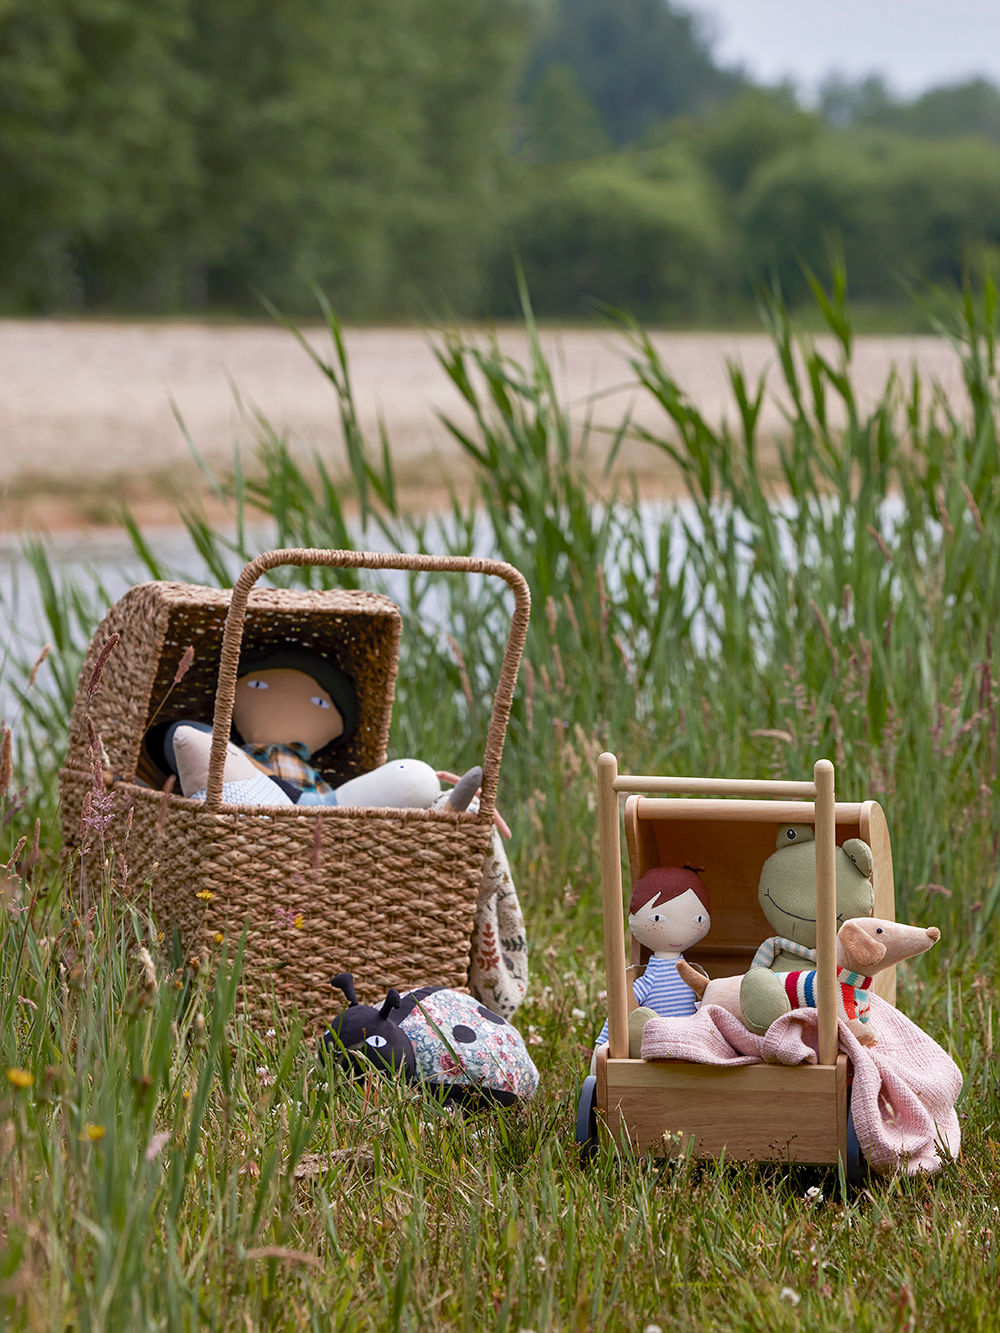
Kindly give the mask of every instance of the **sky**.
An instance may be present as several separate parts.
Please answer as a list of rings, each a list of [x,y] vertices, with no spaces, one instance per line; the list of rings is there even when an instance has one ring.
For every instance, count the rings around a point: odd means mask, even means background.
[[[741,64],[756,79],[771,84],[790,77],[807,101],[830,71],[855,79],[875,72],[883,75],[896,95],[913,96],[930,87],[982,75],[1000,84],[1000,0],[827,0],[686,0],[684,7],[708,20],[709,31],[717,35],[712,49],[721,64]]]

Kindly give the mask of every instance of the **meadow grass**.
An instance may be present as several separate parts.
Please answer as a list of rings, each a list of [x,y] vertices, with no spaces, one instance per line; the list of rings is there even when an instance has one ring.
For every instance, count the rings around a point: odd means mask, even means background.
[[[532,944],[532,989],[515,1019],[543,1076],[529,1106],[462,1119],[423,1094],[376,1079],[355,1083],[318,1065],[298,1016],[276,1012],[270,1027],[248,1021],[238,1006],[239,948],[215,970],[177,960],[139,893],[127,901],[96,829],[85,855],[95,895],[86,915],[72,903],[58,856],[56,772],[81,653],[99,614],[100,590],[53,576],[43,545],[25,552],[39,577],[53,649],[30,685],[31,664],[7,658],[7,682],[24,701],[0,800],[0,1071],[0,1322],[14,1328],[618,1329],[995,1328],[1000,1268],[1000,1093],[996,1049],[1000,906],[997,610],[1000,598],[1000,472],[995,289],[966,294],[947,330],[963,354],[965,399],[950,402],[933,386],[894,373],[875,407],[861,408],[850,385],[852,330],[840,273],[816,303],[841,352],[833,361],[796,336],[779,301],[764,305],[788,414],[778,477],[761,477],[756,458],[761,390],[733,366],[730,424],[702,419],[640,328],[621,323],[638,387],[662,405],[663,425],[646,440],[682,469],[686,501],[653,509],[627,484],[593,483],[535,337],[525,365],[453,330],[437,336],[438,362],[465,398],[473,424],[445,423],[480,472],[477,504],[453,498],[449,514],[416,520],[399,509],[388,440],[365,441],[356,422],[342,337],[332,311],[330,358],[311,352],[331,386],[349,444],[349,486],[318,456],[308,469],[263,421],[254,466],[212,479],[234,516],[227,533],[182,513],[209,577],[229,583],[261,518],[272,524],[274,545],[376,546],[501,555],[526,573],[536,606],[503,766],[499,801],[515,830],[510,852]],[[819,756],[835,759],[841,798],[881,800],[892,832],[899,918],[941,927],[941,944],[900,971],[899,1004],[963,1066],[962,1158],[935,1178],[881,1177],[845,1194],[836,1172],[637,1156],[609,1146],[583,1171],[572,1139],[576,1098],[603,1015],[594,761],[608,747],[629,771],[803,778]],[[417,574],[395,586],[406,626],[390,753],[415,753],[458,771],[478,760],[505,630],[504,597],[486,584]],[[584,432],[592,462],[610,458],[628,426],[613,436]],[[277,571],[275,579],[324,586],[331,571]],[[132,540],[154,577],[167,576],[139,530]]]

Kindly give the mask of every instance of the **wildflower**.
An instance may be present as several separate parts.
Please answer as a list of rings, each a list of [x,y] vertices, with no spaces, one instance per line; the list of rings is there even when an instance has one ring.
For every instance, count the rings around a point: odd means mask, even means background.
[[[779,1294],[779,1300],[794,1307],[800,1303],[801,1297],[792,1287],[784,1286]]]
[[[51,651],[51,643],[46,643],[42,649],[32,668],[29,676],[28,685],[29,688],[34,685],[36,679],[39,671]]]
[[[221,932],[215,932],[213,937],[214,941],[218,946],[224,943],[225,935]]]
[[[31,1086],[34,1081],[34,1077],[30,1072],[24,1069],[16,1067],[8,1067],[6,1071],[6,1076],[9,1082],[16,1088],[25,1089]]]
[[[99,652],[91,677],[88,688],[88,697],[93,698],[100,686],[104,669],[111,654],[118,643],[120,635],[116,630],[106,641]]]
[[[300,913],[294,919],[292,923],[295,928],[301,930],[304,924],[304,914]]]
[[[144,992],[148,995],[155,993],[158,984],[155,966],[151,955],[147,948],[143,946],[138,951],[139,960],[143,970],[141,985]]]
[[[104,1138],[106,1132],[104,1127],[90,1122],[87,1122],[84,1126],[80,1136],[80,1141],[93,1142],[99,1141]]]
[[[15,847],[14,852],[6,864],[5,868],[9,870],[13,869],[25,846],[27,841],[27,835],[22,835]]]
[[[144,1155],[147,1162],[153,1162],[170,1139],[171,1135],[169,1131],[160,1131],[151,1136]]]
[[[195,895],[198,899],[206,902],[214,900],[216,896],[213,891],[206,889],[197,892]]]
[[[0,724],[0,776],[0,796],[5,795],[10,783],[13,769],[12,762],[12,730],[5,724]]]
[[[194,650],[192,645],[188,645],[185,649],[179,661],[172,684],[174,685],[178,684],[186,674],[193,662],[194,658]]]

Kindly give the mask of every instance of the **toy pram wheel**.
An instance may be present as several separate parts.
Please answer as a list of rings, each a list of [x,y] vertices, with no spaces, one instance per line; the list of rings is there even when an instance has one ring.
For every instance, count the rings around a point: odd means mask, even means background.
[[[576,1124],[576,1141],[579,1147],[581,1165],[586,1165],[593,1156],[597,1148],[596,1100],[596,1075],[588,1075],[584,1081],[578,1102]]]
[[[863,1168],[863,1160],[851,1110],[848,1105],[846,1132],[846,1154],[844,1166],[845,1178],[848,1184],[855,1185],[861,1183]]]

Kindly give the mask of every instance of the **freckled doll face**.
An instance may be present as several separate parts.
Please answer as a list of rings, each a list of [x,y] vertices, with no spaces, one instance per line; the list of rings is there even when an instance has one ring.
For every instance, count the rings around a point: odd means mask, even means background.
[[[628,916],[630,930],[634,938],[654,952],[680,952],[704,938],[710,927],[710,917],[708,911],[693,890],[689,889],[664,903],[653,899]]]
[[[312,755],[343,733],[343,717],[329,694],[307,673],[292,669],[281,668],[248,672],[237,681],[233,718],[236,727],[245,742],[252,745],[303,743]]]

